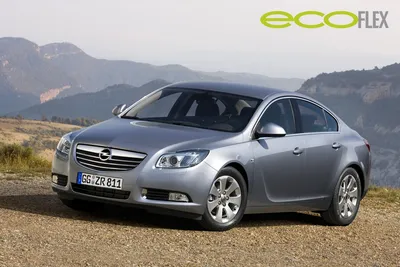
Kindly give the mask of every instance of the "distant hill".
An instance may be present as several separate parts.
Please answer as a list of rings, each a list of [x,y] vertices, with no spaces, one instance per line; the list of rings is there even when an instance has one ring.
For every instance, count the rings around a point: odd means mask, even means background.
[[[286,79],[272,78],[260,75],[227,73],[222,72],[210,73],[195,71],[180,65],[170,65],[160,66],[124,60],[105,60],[92,57],[73,44],[69,43],[54,43],[41,46],[22,38],[0,37],[0,115],[7,113],[21,110],[36,104],[43,103],[52,99],[73,95],[80,93],[96,92],[114,84],[127,84],[137,87],[154,80],[161,79],[171,82],[195,80],[228,81],[234,81],[292,90],[298,89],[304,80],[298,79]]]
[[[42,116],[46,116],[49,120],[53,116],[65,118],[76,118],[81,117],[99,120],[104,120],[112,117],[112,109],[119,104],[125,104],[129,105],[156,89],[169,84],[169,82],[158,79],[139,87],[135,87],[131,85],[123,84],[110,86],[98,92],[90,93],[85,93],[58,99],[51,100],[45,103],[33,106],[19,112],[11,113],[7,116],[14,116],[21,115],[23,118],[41,120]]]
[[[369,70],[354,70],[342,72],[324,73],[306,81],[298,91],[311,96],[325,104],[341,117],[345,122],[358,131],[371,143],[373,159],[373,181],[379,185],[393,185],[400,186],[400,68],[400,64],[394,64],[381,68],[377,68]]]
[[[77,83],[63,71],[48,63],[41,55],[39,46],[27,40],[19,38],[0,38],[0,114],[11,111],[15,111],[32,105],[40,102],[41,97],[43,93],[54,94],[54,92],[67,88],[74,93],[80,92]]]
[[[0,72],[0,114],[3,114],[9,111],[18,110],[38,103],[39,102],[35,96],[30,93],[19,92],[15,92],[13,87],[7,79],[5,74]]]

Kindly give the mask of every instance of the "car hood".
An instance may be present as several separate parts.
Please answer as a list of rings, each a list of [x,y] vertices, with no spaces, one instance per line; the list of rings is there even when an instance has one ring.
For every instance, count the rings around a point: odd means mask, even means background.
[[[81,143],[112,147],[153,154],[160,150],[169,151],[175,151],[187,149],[210,149],[233,144],[242,141],[242,135],[237,133],[230,133],[169,124],[143,121],[123,119],[116,117],[84,129],[75,135],[73,139],[73,144]]]

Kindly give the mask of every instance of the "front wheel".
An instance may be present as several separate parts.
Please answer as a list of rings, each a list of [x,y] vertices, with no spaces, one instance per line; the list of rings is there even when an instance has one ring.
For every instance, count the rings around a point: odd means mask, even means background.
[[[247,185],[242,175],[235,168],[227,167],[222,169],[212,184],[206,202],[206,210],[200,222],[203,227],[208,230],[219,231],[225,231],[231,229],[239,223],[243,216],[246,208],[247,200]]]
[[[341,175],[335,189],[331,204],[328,210],[321,213],[322,218],[328,223],[332,225],[345,226],[351,224],[355,218],[358,212],[360,204],[361,196],[361,184],[359,176],[357,172],[352,168],[347,168]]]

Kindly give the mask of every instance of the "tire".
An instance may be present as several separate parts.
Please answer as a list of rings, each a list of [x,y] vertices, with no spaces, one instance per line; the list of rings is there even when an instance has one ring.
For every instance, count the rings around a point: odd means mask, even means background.
[[[212,231],[225,231],[230,229],[237,225],[241,220],[245,211],[247,203],[247,186],[243,177],[239,171],[232,167],[227,167],[222,169],[214,180],[212,184],[208,195],[207,195],[205,211],[200,222],[201,225],[204,229]],[[225,190],[227,194],[223,194]],[[224,184],[226,185],[224,189]]]
[[[330,225],[341,226],[346,226],[352,223],[356,216],[358,212],[360,204],[362,191],[360,179],[358,173],[352,168],[348,168],[343,171],[337,184],[334,190],[332,201],[328,210],[321,213],[322,218]],[[351,180],[355,187],[351,186],[348,188]],[[343,185],[346,185],[347,189],[344,189]]]
[[[75,199],[64,199],[60,198],[61,202],[66,206],[74,210],[79,211],[92,212],[99,211],[103,206],[103,204],[101,203],[91,202],[83,200]]]

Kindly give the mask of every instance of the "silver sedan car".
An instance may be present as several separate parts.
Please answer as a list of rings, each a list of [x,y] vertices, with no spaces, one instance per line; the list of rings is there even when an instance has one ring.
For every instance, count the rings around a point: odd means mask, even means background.
[[[120,105],[113,109],[114,117],[99,124],[70,133],[62,137],[58,145],[52,165],[52,187],[64,204],[73,209],[91,211],[105,203],[134,206],[148,210],[198,220],[205,229],[223,231],[238,225],[244,214],[279,212],[312,211],[317,212],[331,225],[349,225],[356,217],[361,201],[368,189],[370,179],[371,161],[370,144],[324,105],[302,94],[255,86],[220,82],[183,82],[169,85],[151,93],[130,106]]]

